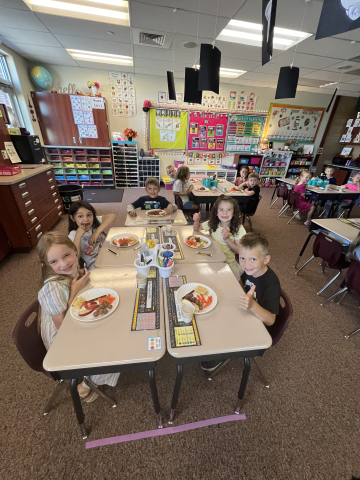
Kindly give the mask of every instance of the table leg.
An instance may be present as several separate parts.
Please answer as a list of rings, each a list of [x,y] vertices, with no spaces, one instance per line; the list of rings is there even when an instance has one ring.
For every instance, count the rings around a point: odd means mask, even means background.
[[[273,197],[274,199],[275,193],[277,190],[280,184],[279,182],[274,189],[272,197],[271,196],[270,206],[271,208]]]
[[[178,402],[178,399],[182,380],[183,372],[183,366],[181,365],[177,365],[177,373],[175,385],[172,398],[170,415],[169,422],[167,423],[172,424],[173,420],[176,406]]]
[[[77,388],[78,383],[76,378],[71,380],[70,389],[71,395],[73,403],[74,409],[80,429],[83,441],[87,438],[87,433],[84,422],[85,418],[82,407],[80,399]]]
[[[309,242],[311,237],[313,234],[313,232],[310,232],[301,250],[298,258],[294,266],[294,268],[296,268],[298,263],[306,248]]]
[[[235,414],[240,414],[241,402],[243,400],[246,388],[249,375],[250,371],[250,359],[246,357],[244,359],[244,367],[240,386],[238,394],[238,403],[235,412]]]
[[[158,428],[163,428],[161,413],[159,400],[158,395],[155,378],[155,374],[154,369],[150,369],[148,373],[149,373],[149,382],[150,388],[153,404],[157,419],[158,423]]]

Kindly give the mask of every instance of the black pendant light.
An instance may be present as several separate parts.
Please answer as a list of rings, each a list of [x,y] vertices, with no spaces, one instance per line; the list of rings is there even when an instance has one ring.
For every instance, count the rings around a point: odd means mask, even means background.
[[[337,92],[338,88],[338,86],[335,90],[333,95],[328,106],[326,110],[326,113],[328,113],[330,109],[332,104]]]
[[[289,67],[281,67],[279,75],[275,99],[291,98],[295,98],[296,92],[299,76],[299,68],[295,67],[287,66]]]
[[[219,94],[220,73],[221,55],[220,50],[216,47],[210,44],[201,44],[200,57],[200,72],[199,76],[198,89],[202,91],[207,90]]]
[[[198,91],[199,74],[199,70],[187,67],[185,70],[185,78],[184,101],[186,102],[200,104],[202,103],[202,91]]]
[[[176,95],[175,88],[174,77],[173,72],[169,71],[167,71],[167,76],[168,90],[169,100],[176,100]]]

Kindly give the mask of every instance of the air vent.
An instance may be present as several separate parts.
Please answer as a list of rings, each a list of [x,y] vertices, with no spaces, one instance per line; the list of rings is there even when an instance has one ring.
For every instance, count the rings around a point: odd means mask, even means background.
[[[142,32],[140,32],[139,35],[139,44],[143,45],[152,46],[163,47],[165,42],[165,35],[161,35]]]

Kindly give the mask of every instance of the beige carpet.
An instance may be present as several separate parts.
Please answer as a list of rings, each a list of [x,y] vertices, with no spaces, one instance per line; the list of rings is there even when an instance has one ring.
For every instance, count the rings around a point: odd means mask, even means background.
[[[343,336],[360,326],[359,299],[348,297],[340,307],[332,303],[323,309],[316,293],[332,276],[333,272],[322,273],[318,261],[314,261],[299,276],[295,276],[293,264],[308,233],[306,227],[295,219],[288,227],[285,218],[277,218],[280,201],[269,211],[269,202],[272,190],[262,189],[263,198],[253,222],[254,230],[265,234],[270,241],[272,258],[271,263],[294,306],[294,317],[279,345],[268,350],[261,361],[271,383],[270,389],[265,389],[254,367],[251,372],[246,395],[245,420],[162,437],[109,446],[86,451],[80,436],[68,389],[64,389],[50,414],[43,418],[42,410],[53,388],[52,381],[30,370],[21,358],[11,340],[13,327],[24,309],[36,298],[39,287],[40,267],[35,253],[11,255],[0,264],[1,318],[1,335],[0,339],[1,371],[0,409],[1,413],[1,454],[0,477],[5,480],[72,479],[100,480],[111,479],[177,479],[296,480],[350,480],[352,475],[360,477],[359,436],[359,358],[360,334],[346,341]],[[85,405],[86,424],[92,428],[89,440],[155,429],[155,422],[146,373],[126,373],[121,376],[115,391],[119,407],[113,410],[100,400],[91,405]],[[210,383],[197,365],[186,365],[175,425],[188,423],[233,413],[241,375],[242,360],[232,362]],[[158,390],[164,416],[167,419],[175,377],[175,365],[167,354],[156,367]],[[140,191],[126,189],[122,204],[94,204],[99,214],[117,213],[116,226],[124,225],[126,204],[138,197]],[[64,216],[54,228],[65,233],[67,220]],[[341,284],[339,279],[322,297],[327,298]],[[310,244],[304,258],[311,256]],[[171,191],[161,193],[171,198]]]

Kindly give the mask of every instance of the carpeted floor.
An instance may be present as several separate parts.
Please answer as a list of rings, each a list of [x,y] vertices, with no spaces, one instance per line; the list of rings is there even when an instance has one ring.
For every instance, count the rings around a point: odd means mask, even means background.
[[[123,197],[124,189],[96,188],[98,187],[85,187],[83,196],[84,200],[91,202],[92,204],[99,203],[110,203],[121,202]]]
[[[12,330],[21,313],[37,296],[40,267],[35,253],[13,255],[0,264],[1,314],[2,333],[0,338],[1,372],[0,396],[2,455],[0,478],[8,480],[73,479],[99,480],[112,479],[230,480],[349,480],[360,475],[359,438],[359,359],[360,334],[346,341],[343,336],[360,325],[358,300],[349,295],[341,307],[333,303],[322,309],[316,292],[331,278],[332,272],[322,273],[318,262],[314,261],[299,276],[295,276],[293,264],[308,233],[304,225],[295,220],[288,226],[285,218],[277,218],[280,200],[270,211],[268,207],[272,190],[262,189],[263,198],[253,222],[254,230],[265,234],[270,241],[272,258],[271,264],[293,304],[294,316],[281,342],[266,352],[261,362],[271,382],[270,390],[264,387],[255,368],[251,370],[244,409],[247,419],[172,435],[86,450],[76,422],[68,389],[64,389],[49,415],[43,418],[42,410],[53,388],[53,382],[29,369],[18,353],[11,339]],[[100,400],[84,407],[87,425],[91,425],[90,440],[154,429],[155,422],[146,373],[123,373],[115,390],[118,406],[113,410]],[[177,414],[176,425],[233,414],[241,374],[242,360],[232,362],[210,383],[197,365],[186,366]],[[175,377],[175,366],[170,356],[165,355],[156,368],[158,390],[164,416],[167,419]],[[124,224],[125,206],[139,196],[139,191],[126,189],[122,204],[94,204],[98,214],[117,213],[116,227]],[[67,220],[64,216],[54,228],[65,233]],[[341,279],[325,293],[324,298],[336,291]],[[162,190],[162,194],[172,198],[172,193]],[[311,251],[309,247],[303,258],[309,258]]]

